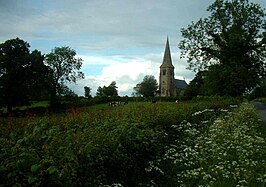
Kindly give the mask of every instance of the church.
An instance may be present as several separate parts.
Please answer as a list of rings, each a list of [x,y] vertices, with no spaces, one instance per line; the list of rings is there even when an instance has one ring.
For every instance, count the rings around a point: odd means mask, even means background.
[[[183,95],[185,90],[188,85],[185,81],[186,80],[175,79],[174,74],[174,70],[175,68],[172,63],[171,54],[170,50],[168,36],[167,38],[164,55],[162,64],[160,67],[159,86],[159,95],[162,97],[181,96]]]

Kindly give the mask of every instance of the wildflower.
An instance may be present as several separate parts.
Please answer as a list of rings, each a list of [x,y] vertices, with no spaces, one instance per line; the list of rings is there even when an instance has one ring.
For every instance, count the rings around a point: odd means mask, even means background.
[[[228,110],[224,109],[219,110],[222,112],[228,112]]]

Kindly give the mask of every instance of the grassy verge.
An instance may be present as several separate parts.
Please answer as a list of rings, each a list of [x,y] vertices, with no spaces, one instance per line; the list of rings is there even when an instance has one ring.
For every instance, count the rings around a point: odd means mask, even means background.
[[[266,98],[260,98],[258,99],[257,100],[265,104],[266,106]]]
[[[45,108],[49,106],[49,101],[34,101],[30,104],[32,105],[26,106],[18,106],[13,108],[13,110],[17,111],[21,111],[29,109],[40,108]],[[8,108],[4,107],[0,109],[1,112],[3,113],[7,113],[7,109]]]

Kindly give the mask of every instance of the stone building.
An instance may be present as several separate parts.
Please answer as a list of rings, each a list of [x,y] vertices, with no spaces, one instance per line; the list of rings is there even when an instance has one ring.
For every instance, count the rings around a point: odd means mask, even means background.
[[[181,96],[183,95],[186,88],[188,86],[185,80],[175,79],[174,74],[174,70],[175,68],[172,63],[171,54],[170,50],[168,36],[167,38],[164,55],[162,64],[160,67],[159,86],[159,95],[162,97]]]

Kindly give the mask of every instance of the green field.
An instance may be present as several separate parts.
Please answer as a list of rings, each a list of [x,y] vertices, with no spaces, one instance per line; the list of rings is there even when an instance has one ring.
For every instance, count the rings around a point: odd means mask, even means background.
[[[69,108],[66,112],[55,114],[48,112],[40,116],[31,115],[21,118],[1,118],[1,125],[0,129],[1,137],[0,142],[1,149],[0,186],[102,186],[106,185],[113,186],[243,186],[264,186],[266,179],[266,164],[265,135],[260,133],[261,123],[253,107],[247,102],[242,103],[234,99],[216,98],[204,99],[177,103],[171,102],[131,102],[127,105],[123,105],[109,108],[107,104],[76,108]]]

